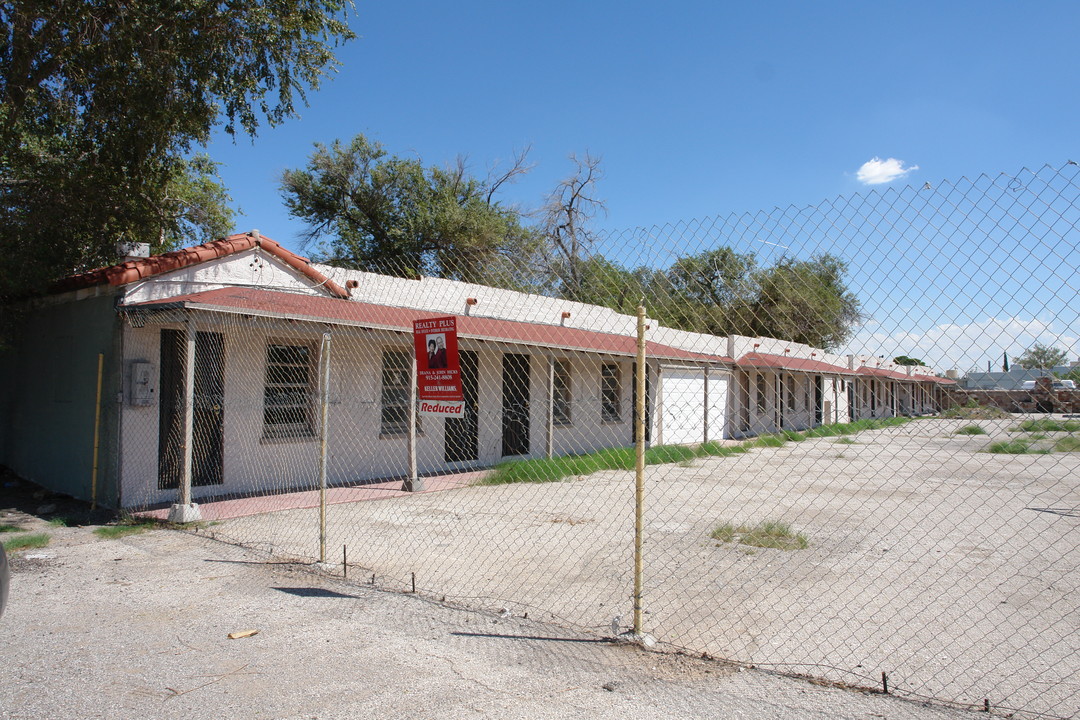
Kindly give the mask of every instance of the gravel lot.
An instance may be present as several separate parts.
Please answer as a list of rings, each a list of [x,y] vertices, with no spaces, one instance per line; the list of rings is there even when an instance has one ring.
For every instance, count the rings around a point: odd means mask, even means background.
[[[788,678],[680,656],[656,654],[588,639],[533,621],[455,609],[429,600],[358,586],[290,564],[266,564],[264,555],[188,534],[159,530],[113,540],[98,539],[88,528],[47,528],[54,540],[47,549],[16,552],[11,606],[0,620],[0,718],[342,718],[375,717],[428,718],[683,718],[687,717],[936,720],[967,717],[967,712],[925,706],[893,697],[823,687]],[[229,640],[228,633],[258,629],[254,636]]]
[[[998,455],[984,452],[991,440],[1016,437],[1017,419],[978,422],[989,435],[963,436],[954,432],[967,422],[928,419],[856,436],[852,445],[825,437],[744,454],[648,468],[645,562],[645,629],[663,643],[716,656],[850,683],[874,685],[885,671],[893,688],[959,702],[1072,716],[1080,711],[1080,453]],[[409,589],[413,578],[423,594],[604,635],[629,626],[633,580],[633,479],[631,473],[609,472],[561,483],[479,487],[329,508],[329,560],[339,563],[345,545],[353,576],[386,588]],[[318,549],[318,511],[296,510],[226,521],[205,531],[247,543],[276,557],[315,557]],[[782,520],[809,539],[809,548],[792,552],[711,541],[709,533],[718,523],[748,524]]]

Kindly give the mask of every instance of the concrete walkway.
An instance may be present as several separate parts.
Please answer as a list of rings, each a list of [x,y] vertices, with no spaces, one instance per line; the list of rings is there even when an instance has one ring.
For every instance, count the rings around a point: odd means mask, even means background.
[[[404,478],[395,478],[356,486],[327,488],[326,503],[332,505],[361,502],[452,490],[472,485],[482,479],[490,471],[474,471],[461,473],[422,477],[423,490],[416,492],[403,491]],[[320,493],[316,490],[198,502],[203,521],[218,521],[286,510],[315,508],[320,506]],[[163,520],[168,520],[169,511],[167,507],[134,513],[136,516]]]

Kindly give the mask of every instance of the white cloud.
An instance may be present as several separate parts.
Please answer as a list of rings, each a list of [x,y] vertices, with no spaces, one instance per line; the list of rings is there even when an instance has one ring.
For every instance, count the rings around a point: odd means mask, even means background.
[[[1080,353],[1080,339],[1072,328],[1057,330],[1053,324],[1032,318],[1006,317],[992,318],[965,324],[948,323],[937,325],[923,332],[875,332],[868,326],[861,328],[843,350],[844,354],[884,355],[888,359],[902,354],[921,359],[939,371],[952,368],[965,372],[971,369],[985,370],[987,360],[995,370],[1001,368],[1003,352],[1008,352],[1010,363],[1025,350],[1038,343],[1066,350],[1071,361]]]
[[[918,170],[920,166],[914,165],[904,168],[904,161],[893,158],[883,159],[875,157],[862,165],[857,172],[857,179],[864,184],[873,185],[887,183],[905,176],[914,170]]]

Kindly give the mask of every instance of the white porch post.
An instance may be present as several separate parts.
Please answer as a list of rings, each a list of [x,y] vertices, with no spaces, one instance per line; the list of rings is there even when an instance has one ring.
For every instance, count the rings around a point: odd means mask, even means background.
[[[184,425],[182,467],[179,490],[178,502],[171,506],[168,518],[170,522],[181,523],[195,522],[201,520],[201,514],[197,504],[191,503],[191,491],[193,467],[194,419],[194,391],[196,336],[196,328],[192,317],[189,313],[185,320],[184,389]]]
[[[546,422],[545,455],[548,458],[552,458],[553,454],[554,408],[555,397],[554,390],[555,368],[556,359],[553,357],[548,359],[547,386],[547,411]]]

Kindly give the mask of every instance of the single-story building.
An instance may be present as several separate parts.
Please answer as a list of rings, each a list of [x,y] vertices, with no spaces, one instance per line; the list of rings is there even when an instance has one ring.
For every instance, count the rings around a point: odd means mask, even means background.
[[[110,507],[138,508],[214,497],[276,493],[329,485],[350,485],[417,472],[442,473],[494,465],[504,459],[572,454],[632,445],[635,416],[636,320],[606,308],[436,278],[394,278],[314,264],[254,231],[154,257],[132,257],[123,263],[67,278],[20,310],[22,321],[0,363],[5,381],[0,397],[0,462],[40,485]],[[645,396],[647,440],[654,444],[692,444],[851,419],[933,409],[935,377],[863,365],[865,358],[843,357],[777,339],[708,336],[661,327],[650,319]],[[412,425],[412,322],[450,314],[457,318],[465,412],[459,419],[419,415]]]

